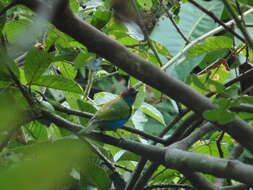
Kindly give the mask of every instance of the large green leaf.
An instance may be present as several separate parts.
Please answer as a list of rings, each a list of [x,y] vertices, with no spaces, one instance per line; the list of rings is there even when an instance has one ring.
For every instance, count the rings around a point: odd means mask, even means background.
[[[108,189],[110,185],[110,181],[105,172],[101,172],[102,170],[96,166],[94,160],[97,157],[91,151],[85,143],[77,139],[61,139],[61,140],[39,143],[13,150],[17,157],[17,161],[12,163],[7,166],[0,168],[0,182],[2,190],[9,190],[13,189],[26,190],[48,190],[63,189],[69,186],[80,183],[73,175],[73,170],[85,175],[87,181],[88,181],[100,189]],[[97,177],[93,174],[98,173]]]
[[[29,84],[33,81],[34,81],[38,80],[40,76],[44,73],[49,66],[51,62],[52,58],[52,55],[42,50],[36,48],[32,48],[34,49],[30,50],[25,59],[25,66],[24,68],[26,79]]]
[[[42,76],[35,81],[32,81],[32,84],[35,85],[47,87],[61,90],[66,91],[78,93],[83,93],[82,89],[77,83],[72,80],[61,76],[53,75],[47,75]]]
[[[133,114],[133,117],[132,115],[131,119],[135,127],[136,128],[140,130],[143,130],[143,128],[145,124],[148,120],[143,112],[139,109]]]
[[[214,37],[210,37],[204,40],[205,41],[201,43],[194,46],[190,49],[189,49],[187,53],[189,57],[194,57],[202,54],[207,53],[221,49],[227,49],[232,48],[233,44],[233,43],[232,39],[224,36],[216,36]]]
[[[19,19],[21,20],[16,20],[8,22],[5,25],[3,31],[6,35],[7,38],[9,42],[13,43],[20,42],[20,39],[23,42],[20,38],[25,32],[31,23],[29,20],[25,19]],[[24,38],[23,40],[25,40]]]
[[[150,104],[144,102],[141,106],[140,109],[146,114],[160,122],[161,124],[165,125],[164,119],[163,116],[159,110]]]
[[[216,122],[220,124],[225,124],[230,122],[234,120],[236,116],[236,114],[232,112],[228,111],[224,109],[212,109],[214,110],[209,110],[204,112],[203,115],[204,118],[211,121]]]
[[[54,62],[53,64],[57,66],[57,67],[60,71],[63,76],[70,79],[74,79],[76,77],[77,73],[77,69],[73,68],[75,67],[71,65],[71,63],[60,61],[58,62]]]
[[[46,140],[48,139],[48,135],[46,126],[44,125],[40,122],[37,121],[34,121],[30,122],[30,123],[26,125],[26,128],[27,140]]]
[[[184,34],[191,40],[192,40],[204,34],[217,26],[213,19],[208,16],[204,13],[199,10],[190,3],[184,3],[181,7],[179,15],[180,19],[178,25]],[[164,45],[170,52],[173,56],[177,53],[185,46],[185,42],[175,29],[170,20],[170,19],[164,16],[159,21],[151,34],[151,38],[156,41]],[[215,0],[208,2],[201,0],[197,0],[197,2],[204,6],[208,10],[213,12],[219,19],[223,11],[223,4],[220,0]]]

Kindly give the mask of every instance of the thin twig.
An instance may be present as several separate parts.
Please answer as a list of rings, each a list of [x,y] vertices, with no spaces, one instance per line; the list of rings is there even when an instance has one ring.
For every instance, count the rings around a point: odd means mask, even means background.
[[[147,159],[143,157],[142,157],[133,173],[132,174],[130,179],[126,186],[125,190],[132,190],[134,186],[137,181],[141,176],[141,174],[147,162]]]
[[[165,144],[166,141],[164,139],[154,136],[148,134],[142,131],[129,127],[124,126],[122,129],[126,129],[125,130],[135,134],[137,134],[144,138],[154,141],[157,143]]]
[[[186,44],[190,43],[190,40],[186,37],[177,24],[174,19],[172,14],[171,14],[167,8],[167,6],[166,8],[162,2],[160,2],[161,6],[165,12],[172,23],[172,24],[183,39],[185,40]]]
[[[148,190],[160,188],[170,188],[181,189],[181,188],[189,190],[187,189],[193,189],[190,185],[184,184],[180,184],[168,183],[166,184],[154,184],[148,185],[144,187],[144,190]]]
[[[245,27],[242,23],[240,19],[237,16],[233,8],[227,0],[222,0],[224,4],[230,13],[231,15],[234,19],[237,26],[239,28],[246,40],[246,41],[244,40],[243,42],[249,45],[250,48],[253,49],[253,42],[250,36]]]
[[[141,12],[137,6],[135,0],[131,0],[131,4],[132,4],[134,9],[135,9],[138,21],[143,33],[148,44],[155,56],[160,66],[164,65],[163,64],[160,58],[154,45],[153,44],[153,43],[149,37],[149,36],[148,32],[141,19],[143,16]]]
[[[86,85],[85,92],[84,90],[85,97],[89,97],[89,96],[92,86],[94,80],[94,76],[92,75],[94,75],[92,70],[90,69],[88,69],[88,79]]]
[[[216,143],[220,157],[223,158],[224,158],[224,154],[222,150],[221,143],[222,140],[224,136],[225,132],[223,130],[221,134],[219,137],[216,142]]]
[[[131,173],[132,172],[134,172],[132,170],[124,166],[118,164],[114,164],[115,167],[119,168]]]

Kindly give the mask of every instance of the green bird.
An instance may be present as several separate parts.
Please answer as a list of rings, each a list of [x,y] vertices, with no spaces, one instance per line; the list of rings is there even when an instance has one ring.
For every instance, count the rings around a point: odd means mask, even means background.
[[[94,116],[90,121],[87,127],[80,132],[83,133],[89,133],[93,130],[99,127],[102,131],[106,131],[115,130],[119,128],[122,128],[124,124],[128,121],[131,115],[132,111],[132,106],[134,102],[137,92],[134,88],[130,88],[124,91],[124,92],[114,99],[105,104],[98,110]]]

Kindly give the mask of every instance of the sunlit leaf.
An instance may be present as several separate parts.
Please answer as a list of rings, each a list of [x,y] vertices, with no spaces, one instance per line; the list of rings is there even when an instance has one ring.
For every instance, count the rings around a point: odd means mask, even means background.
[[[146,114],[160,122],[161,124],[165,125],[164,119],[163,116],[159,110],[150,104],[144,102],[141,106],[140,109]]]

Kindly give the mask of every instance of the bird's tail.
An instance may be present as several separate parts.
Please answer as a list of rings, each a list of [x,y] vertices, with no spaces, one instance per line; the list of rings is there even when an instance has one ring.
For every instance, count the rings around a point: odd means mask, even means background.
[[[83,128],[85,129],[80,130],[79,134],[87,134],[92,133],[90,132],[94,130],[99,126],[98,123],[94,120],[92,121],[90,121],[87,126],[88,127]]]

